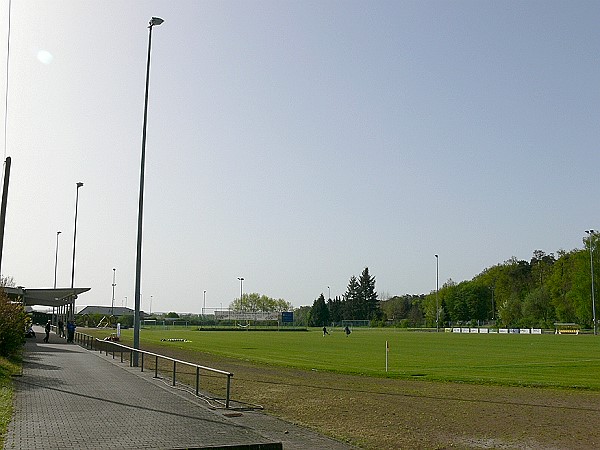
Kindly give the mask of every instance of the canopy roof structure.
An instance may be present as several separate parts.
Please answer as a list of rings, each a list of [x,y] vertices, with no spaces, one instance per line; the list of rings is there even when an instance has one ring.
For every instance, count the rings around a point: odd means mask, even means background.
[[[37,305],[42,306],[59,307],[74,303],[74,299],[80,294],[88,291],[92,288],[76,288],[38,289],[36,288],[30,289],[19,286],[20,287],[4,287],[3,289],[9,298],[16,299],[23,302],[24,306],[33,306]]]

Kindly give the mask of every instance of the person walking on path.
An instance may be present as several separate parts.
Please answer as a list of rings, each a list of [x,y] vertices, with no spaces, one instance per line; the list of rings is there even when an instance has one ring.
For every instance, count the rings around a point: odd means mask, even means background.
[[[67,342],[72,343],[74,340],[74,336],[76,327],[74,321],[68,321],[67,324]]]
[[[64,324],[64,323],[61,319],[60,321],[59,319],[58,324],[59,337],[65,337]]]
[[[49,337],[51,329],[51,322],[52,321],[48,320],[45,326],[45,336],[43,340],[46,343],[50,342],[49,341]]]

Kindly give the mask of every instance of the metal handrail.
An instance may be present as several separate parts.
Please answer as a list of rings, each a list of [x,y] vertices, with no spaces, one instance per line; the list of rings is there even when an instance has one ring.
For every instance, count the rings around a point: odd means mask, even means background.
[[[155,372],[154,377],[158,379],[158,363],[159,359],[170,361],[173,363],[172,385],[175,386],[176,382],[176,370],[177,364],[187,365],[196,369],[195,395],[199,397],[200,379],[200,370],[204,370],[226,376],[227,378],[225,408],[229,410],[230,404],[231,377],[233,377],[233,373],[201,365],[185,361],[148,351],[137,349],[112,341],[102,340],[80,332],[75,332],[75,342],[92,350],[104,351],[108,355],[109,352],[107,348],[109,345],[113,347],[112,354],[113,360],[115,357],[115,353],[120,353],[121,362],[124,362],[123,353],[136,353],[141,355],[141,371],[144,372],[144,356],[155,357]],[[130,367],[133,367],[133,358],[129,358]],[[120,348],[120,351],[115,352],[115,348]]]

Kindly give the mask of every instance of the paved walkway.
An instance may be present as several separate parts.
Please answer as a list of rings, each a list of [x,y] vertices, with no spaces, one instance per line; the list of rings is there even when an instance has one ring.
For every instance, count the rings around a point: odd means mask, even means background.
[[[44,332],[38,327],[35,339],[28,339],[24,355],[23,376],[15,378],[15,406],[14,417],[8,428],[4,446],[4,450],[23,449],[62,449],[66,448],[89,449],[149,449],[218,448],[264,450],[277,449],[347,449],[351,447],[259,412],[245,412],[230,418],[231,411],[210,409],[190,394],[171,388],[150,374],[117,362],[110,357],[69,343],[52,333],[48,344],[42,342]]]

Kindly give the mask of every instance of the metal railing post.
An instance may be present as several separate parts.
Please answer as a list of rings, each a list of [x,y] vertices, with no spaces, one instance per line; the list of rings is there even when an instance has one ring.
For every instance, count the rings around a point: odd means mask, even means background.
[[[226,406],[225,404],[226,409],[229,409],[230,401],[230,395],[231,377],[233,375],[229,374],[227,376],[227,382],[226,401]]]
[[[155,373],[154,378],[158,378],[158,355],[156,355],[155,362]]]
[[[176,361],[173,361],[173,380],[172,385],[175,386],[176,382]]]
[[[200,367],[198,366],[196,366],[196,388],[195,393],[197,397],[199,394],[200,373]]]

